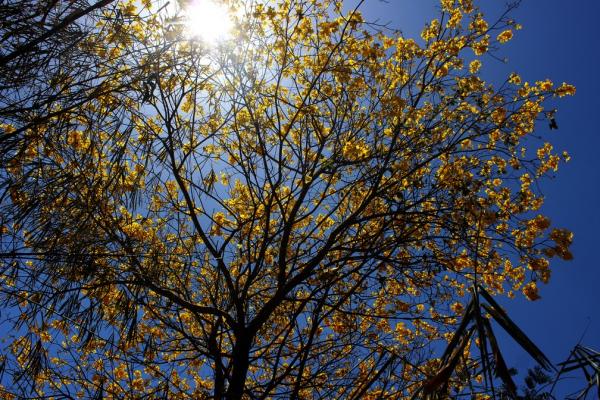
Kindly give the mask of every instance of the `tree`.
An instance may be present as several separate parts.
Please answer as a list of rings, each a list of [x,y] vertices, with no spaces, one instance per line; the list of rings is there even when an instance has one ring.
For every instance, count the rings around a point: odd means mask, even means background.
[[[484,325],[479,309],[479,292],[490,296],[522,291],[531,301],[539,297],[537,284],[550,278],[549,258],[570,259],[571,232],[550,227],[550,220],[537,212],[543,202],[535,182],[556,170],[561,160],[549,143],[540,144],[532,133],[546,101],[574,93],[574,87],[545,80],[528,84],[515,74],[495,86],[482,80],[478,73],[487,54],[510,40],[518,25],[506,14],[490,25],[470,0],[442,1],[439,17],[428,23],[418,40],[362,19],[359,7],[346,11],[339,0],[227,1],[236,22],[233,39],[212,47],[188,36],[164,3],[147,1],[72,3],[86,14],[69,20],[67,31],[51,31],[28,42],[28,25],[2,26],[2,34],[17,43],[1,59],[36,67],[11,87],[7,68],[3,72],[0,154],[3,324],[11,329],[2,360],[4,396],[223,398],[408,398],[442,386],[430,383],[443,377],[443,389],[463,393],[487,392],[493,384],[486,353],[478,359],[468,350],[474,329],[448,358],[457,362],[449,370],[436,355],[464,320],[475,321],[479,334],[491,333]],[[13,18],[27,20],[26,0],[10,2]],[[61,15],[63,3],[49,2],[49,10]],[[60,39],[67,32],[80,32],[73,41]],[[476,305],[466,307],[470,288]]]

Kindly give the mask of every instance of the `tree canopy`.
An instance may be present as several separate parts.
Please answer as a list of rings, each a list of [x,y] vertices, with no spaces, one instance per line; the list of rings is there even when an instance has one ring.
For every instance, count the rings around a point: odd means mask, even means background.
[[[542,365],[546,359],[495,303],[494,296],[538,298],[538,285],[550,279],[550,258],[570,259],[571,232],[554,227],[539,210],[543,203],[538,183],[570,156],[557,153],[534,129],[556,98],[574,94],[575,87],[546,80],[525,83],[516,73],[491,83],[483,80],[481,70],[520,27],[507,13],[489,22],[471,0],[441,0],[438,14],[415,39],[361,17],[362,0],[353,9],[337,0],[222,0],[233,22],[231,37],[211,44],[188,35],[182,21],[194,1],[50,1],[10,0],[2,5],[0,69],[0,293],[3,333],[1,392],[6,396],[257,399],[278,398],[408,399],[448,392],[489,396],[497,377],[510,387],[488,316],[504,328]]]

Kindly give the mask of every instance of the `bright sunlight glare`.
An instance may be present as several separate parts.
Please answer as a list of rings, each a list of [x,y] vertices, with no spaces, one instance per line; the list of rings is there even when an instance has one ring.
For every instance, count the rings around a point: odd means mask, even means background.
[[[210,0],[189,0],[183,10],[185,17],[186,32],[190,37],[200,39],[210,45],[230,38],[231,33],[233,26],[232,16],[226,5]]]

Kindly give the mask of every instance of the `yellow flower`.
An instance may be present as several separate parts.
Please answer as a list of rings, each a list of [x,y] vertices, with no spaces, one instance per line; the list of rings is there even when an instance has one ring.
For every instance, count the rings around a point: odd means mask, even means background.
[[[553,82],[550,80],[548,79],[544,81],[540,81],[536,82],[536,84],[542,92],[543,91],[548,91],[552,90],[553,86]]]
[[[74,148],[74,149],[79,151],[84,149],[88,147],[90,143],[89,139],[85,137],[85,135],[82,131],[76,130],[68,133],[67,136],[67,144]]]
[[[522,291],[528,300],[533,301],[538,300],[540,297],[538,293],[538,291],[537,284],[534,282],[530,282],[522,288]]]
[[[476,59],[477,60],[473,60],[469,65],[469,71],[473,74],[477,73],[481,67],[482,64],[481,61]]]
[[[462,314],[464,307],[461,302],[454,302],[450,307],[451,310],[456,314]]]
[[[481,34],[487,31],[489,27],[488,23],[485,21],[481,15],[478,15],[476,19],[471,23],[469,28],[474,31]]]
[[[229,222],[226,218],[226,217],[224,213],[219,211],[220,212],[216,212],[213,216],[214,223],[212,227],[211,226],[210,234],[213,235],[218,236],[222,235],[222,227],[226,226]]]
[[[472,48],[474,52],[477,56],[480,56],[484,54],[488,51],[489,45],[489,36],[485,35],[479,42],[472,44]]]
[[[529,221],[529,225],[530,225],[540,231],[544,230],[550,227],[550,220],[546,217],[542,215],[537,215],[536,217]]]
[[[221,184],[225,186],[228,186],[229,184],[229,176],[227,173],[223,172],[221,172],[220,176]]]
[[[132,222],[122,228],[123,232],[128,236],[133,239],[141,241],[145,239],[147,235],[147,233],[145,229],[137,222]]]
[[[451,11],[451,16],[448,21],[446,26],[449,28],[455,28],[459,26],[463,17],[461,12],[459,9],[455,9]]]
[[[126,379],[128,375],[127,372],[127,368],[125,364],[123,363],[121,363],[115,368],[113,372],[115,377],[117,380],[121,380]]]
[[[0,130],[2,130],[4,134],[10,134],[14,132],[16,130],[14,126],[10,124],[7,124],[3,123],[1,124],[0,125]]]
[[[519,75],[515,73],[512,73],[509,78],[508,82],[514,85],[520,85],[521,83],[521,79]]]
[[[512,30],[506,30],[502,32],[497,36],[497,38],[498,42],[502,43],[506,43],[507,42],[513,38],[513,34]]]
[[[370,152],[368,146],[361,140],[356,141],[347,141],[344,145],[342,151],[344,158],[353,161],[357,160],[362,159],[368,156]]]
[[[42,331],[40,334],[40,338],[42,342],[49,342],[52,340],[52,336],[46,331]]]
[[[435,73],[436,77],[443,77],[447,75],[449,71],[449,69],[448,64],[442,64]]]
[[[422,39],[426,41],[430,40],[435,39],[439,32],[440,24],[438,20],[434,18],[429,24],[429,25],[424,28],[421,34]]]
[[[223,225],[225,220],[225,216],[224,213],[220,212],[216,212],[213,217],[214,221],[219,225]]]
[[[453,7],[454,3],[454,1],[452,0],[441,0],[441,5],[444,11],[451,11]]]
[[[411,333],[412,333],[410,329],[406,328],[404,322],[398,322],[395,327],[396,337],[399,342],[403,344],[408,344]]]
[[[565,83],[564,83],[558,88],[557,88],[555,92],[557,96],[562,97],[569,95],[573,95],[577,92],[575,86]]]

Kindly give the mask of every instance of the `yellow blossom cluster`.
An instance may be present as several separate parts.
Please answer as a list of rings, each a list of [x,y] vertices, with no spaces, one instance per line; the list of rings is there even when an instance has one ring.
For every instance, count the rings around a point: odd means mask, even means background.
[[[342,149],[342,154],[345,159],[352,161],[360,160],[365,158],[369,156],[370,150],[368,145],[364,141],[360,140],[347,140]]]
[[[497,41],[501,43],[505,43],[512,39],[513,38],[513,34],[512,30],[506,30],[502,32],[497,36]]]

